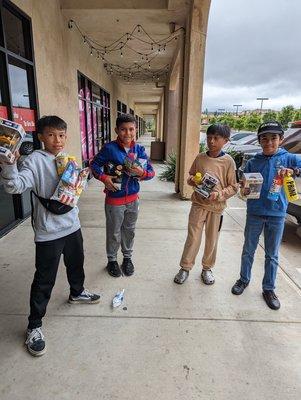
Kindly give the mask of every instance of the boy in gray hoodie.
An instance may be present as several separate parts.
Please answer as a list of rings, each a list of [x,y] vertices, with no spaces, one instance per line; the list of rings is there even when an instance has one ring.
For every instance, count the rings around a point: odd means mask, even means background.
[[[82,303],[99,303],[100,296],[89,292],[83,287],[85,277],[83,268],[84,260],[83,241],[77,207],[72,208],[66,207],[65,213],[59,215],[49,211],[36,196],[33,196],[33,224],[35,236],[36,254],[35,265],[36,269],[30,293],[30,311],[28,327],[26,333],[26,344],[29,352],[35,356],[43,355],[46,351],[45,339],[41,329],[42,323],[56,278],[60,258],[63,253],[67,273],[67,277],[70,287],[69,303],[75,304]],[[7,192],[12,194],[21,193],[30,188],[35,194],[45,199],[50,199],[58,185],[59,179],[57,172],[55,159],[58,154],[63,151],[66,141],[67,124],[57,116],[45,116],[37,121],[37,130],[39,139],[44,145],[44,150],[37,150],[27,157],[18,172],[16,164],[1,164],[0,180]]]

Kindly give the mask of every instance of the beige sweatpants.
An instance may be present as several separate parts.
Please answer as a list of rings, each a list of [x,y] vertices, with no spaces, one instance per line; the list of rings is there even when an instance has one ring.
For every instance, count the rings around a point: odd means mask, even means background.
[[[188,227],[188,233],[183,252],[180,263],[181,267],[186,270],[191,270],[195,263],[195,259],[198,253],[201,243],[203,229],[205,225],[205,246],[202,263],[204,269],[211,269],[215,264],[219,234],[222,216],[221,214],[206,210],[201,206],[193,202],[192,204],[189,216]]]

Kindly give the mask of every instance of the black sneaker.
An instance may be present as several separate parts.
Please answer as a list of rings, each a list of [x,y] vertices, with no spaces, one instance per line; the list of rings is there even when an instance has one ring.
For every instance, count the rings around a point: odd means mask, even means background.
[[[39,328],[29,329],[27,329],[26,334],[26,339],[25,344],[30,354],[34,356],[40,356],[46,353],[46,346],[43,333],[42,332],[40,326]]]
[[[268,307],[274,310],[278,310],[280,307],[280,302],[278,298],[273,290],[264,290],[263,293],[263,297]]]
[[[236,281],[236,282],[232,288],[231,292],[235,295],[241,295],[246,287],[248,286],[248,282],[247,284],[245,283],[240,279]]]
[[[109,274],[110,275],[114,277],[119,277],[121,276],[121,272],[120,267],[117,261],[108,261],[107,267],[106,268]]]
[[[80,295],[76,296],[74,296],[70,294],[68,301],[69,303],[74,304],[90,304],[99,303],[100,299],[100,295],[95,294],[90,292],[86,289],[84,289]]]
[[[124,257],[123,262],[121,267],[125,276],[130,276],[134,274],[134,266],[130,258],[125,258]]]

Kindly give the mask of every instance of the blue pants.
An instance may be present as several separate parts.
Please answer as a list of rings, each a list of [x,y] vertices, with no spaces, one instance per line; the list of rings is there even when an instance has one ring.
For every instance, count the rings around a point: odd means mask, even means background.
[[[245,238],[241,260],[241,264],[240,279],[245,283],[249,283],[251,276],[251,270],[254,258],[254,254],[259,241],[260,234],[264,231],[265,261],[265,271],[262,283],[263,290],[274,290],[277,270],[278,266],[278,253],[283,233],[285,218],[283,217],[267,216],[247,215],[245,230],[244,234]]]

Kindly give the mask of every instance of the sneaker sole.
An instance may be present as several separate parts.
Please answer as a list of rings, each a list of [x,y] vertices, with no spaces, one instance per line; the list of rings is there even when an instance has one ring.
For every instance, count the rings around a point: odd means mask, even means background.
[[[90,301],[86,300],[76,300],[68,299],[68,303],[71,304],[96,304],[100,302],[100,299],[94,300],[95,301],[89,300]]]

